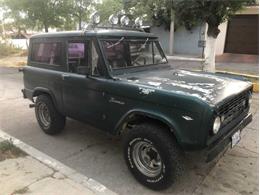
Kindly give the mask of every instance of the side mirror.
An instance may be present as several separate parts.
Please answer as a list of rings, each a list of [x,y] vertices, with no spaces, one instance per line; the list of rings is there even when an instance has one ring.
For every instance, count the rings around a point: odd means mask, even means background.
[[[86,75],[90,74],[90,67],[86,66],[78,66],[77,69],[77,73],[79,74]]]

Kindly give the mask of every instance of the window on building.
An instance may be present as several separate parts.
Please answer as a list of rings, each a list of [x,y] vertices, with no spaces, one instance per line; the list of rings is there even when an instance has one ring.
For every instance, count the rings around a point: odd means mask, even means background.
[[[62,57],[61,50],[61,43],[33,43],[32,50],[32,56],[31,60],[35,62],[46,63],[44,64],[55,65],[60,65],[62,64],[62,60],[61,55]]]

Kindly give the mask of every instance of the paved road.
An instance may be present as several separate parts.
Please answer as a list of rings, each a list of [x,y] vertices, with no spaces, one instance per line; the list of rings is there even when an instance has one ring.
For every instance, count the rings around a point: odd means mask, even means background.
[[[80,172],[85,175],[91,177],[105,185],[112,190],[120,194],[166,194],[170,193],[179,194],[218,194],[222,193],[231,194],[258,194],[258,109],[258,95],[254,95],[254,104],[251,111],[255,114],[253,123],[244,131],[242,140],[239,145],[232,150],[228,151],[223,157],[209,164],[196,163],[197,159],[190,159],[187,163],[188,168],[181,180],[168,190],[163,192],[154,192],[149,190],[137,183],[128,171],[123,159],[120,147],[120,140],[110,136],[91,127],[73,120],[68,120],[65,130],[60,135],[54,136],[49,136],[43,133],[37,124],[34,114],[34,110],[28,108],[29,101],[22,98],[20,91],[22,87],[22,74],[17,72],[17,69],[7,68],[0,68],[0,128],[4,131],[34,147]]]

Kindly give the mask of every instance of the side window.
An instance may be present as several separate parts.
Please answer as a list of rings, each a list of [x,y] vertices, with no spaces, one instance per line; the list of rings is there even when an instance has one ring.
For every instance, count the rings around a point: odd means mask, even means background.
[[[62,60],[61,55],[62,57],[61,50],[61,43],[33,43],[32,46],[32,52],[31,61],[43,63],[51,65],[60,65],[62,64]]]
[[[69,72],[77,73],[82,74],[87,74],[88,62],[88,54],[87,50],[88,46],[86,42],[80,41],[76,42],[69,42],[68,45],[68,60]]]

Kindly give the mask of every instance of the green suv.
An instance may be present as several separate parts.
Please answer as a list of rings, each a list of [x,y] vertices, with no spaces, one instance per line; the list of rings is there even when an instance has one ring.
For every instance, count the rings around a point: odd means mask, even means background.
[[[46,134],[57,134],[64,128],[67,117],[82,121],[111,134],[122,136],[124,158],[129,169],[137,180],[144,185],[155,190],[160,190],[169,187],[177,178],[183,168],[183,157],[185,153],[198,151],[203,153],[207,162],[213,159],[228,146],[232,147],[239,142],[241,130],[252,120],[252,116],[249,112],[252,90],[252,86],[249,82],[209,73],[174,69],[168,62],[157,38],[153,34],[131,30],[107,29],[96,29],[83,31],[51,33],[35,35],[30,38],[28,65],[23,69],[24,79],[23,95],[35,103],[30,105],[35,108],[35,114],[40,127]]]

